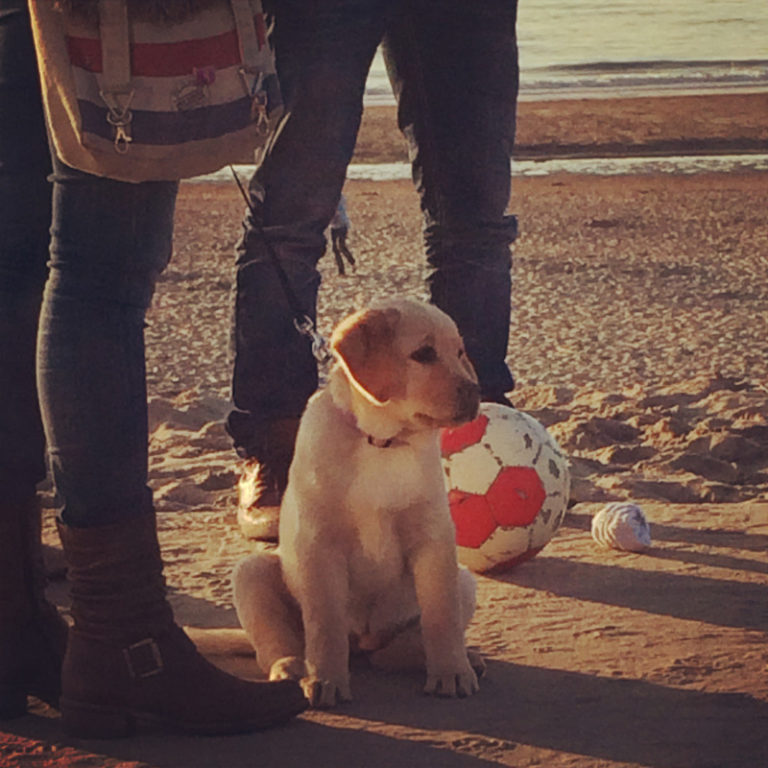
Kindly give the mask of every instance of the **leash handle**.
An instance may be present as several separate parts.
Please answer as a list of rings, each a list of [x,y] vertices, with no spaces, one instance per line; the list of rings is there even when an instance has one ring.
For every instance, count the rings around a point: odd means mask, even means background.
[[[303,309],[299,300],[294,291],[290,281],[272,245],[266,235],[250,198],[234,168],[231,164],[230,169],[238,187],[251,213],[255,228],[261,238],[271,262],[275,270],[292,313],[294,326],[300,334],[308,337],[312,344],[312,353],[319,364],[324,366],[330,363],[332,354],[324,337],[317,331],[315,323]]]

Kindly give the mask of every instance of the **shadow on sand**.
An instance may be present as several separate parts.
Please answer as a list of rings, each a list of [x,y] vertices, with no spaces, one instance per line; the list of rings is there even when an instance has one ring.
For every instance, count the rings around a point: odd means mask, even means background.
[[[741,694],[714,694],[676,689],[638,680],[615,679],[564,671],[491,661],[479,694],[467,700],[439,700],[420,696],[421,675],[385,675],[366,668],[356,670],[353,679],[357,700],[330,713],[313,712],[282,728],[246,736],[198,739],[147,731],[138,738],[110,742],[80,741],[63,738],[57,719],[30,716],[5,725],[7,731],[29,738],[72,746],[125,761],[137,761],[161,768],[251,768],[255,765],[289,768],[382,768],[386,766],[460,768],[515,762],[515,752],[525,745],[603,760],[663,768],[752,768],[768,761],[768,705]]]

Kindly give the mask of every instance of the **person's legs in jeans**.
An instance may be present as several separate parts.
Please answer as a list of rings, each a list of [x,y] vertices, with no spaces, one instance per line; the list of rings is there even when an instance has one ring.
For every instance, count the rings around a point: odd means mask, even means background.
[[[44,596],[44,577],[40,544],[40,512],[35,485],[45,477],[45,447],[35,382],[35,354],[39,309],[46,278],[51,204],[50,164],[34,53],[25,2],[0,1],[0,719],[26,714],[28,693],[54,703],[59,699],[60,671],[66,639],[66,626]]]
[[[248,731],[285,721],[305,707],[298,685],[247,683],[220,672],[203,658],[176,624],[166,598],[148,472],[147,397],[145,380],[144,323],[156,282],[170,258],[176,182],[124,183],[80,172],[55,159],[50,272],[41,311],[38,350],[38,379],[42,415],[57,495],[61,508],[59,530],[69,567],[74,625],[70,632],[62,672],[62,714],[65,727],[72,735],[104,737],[128,735],[138,719],[149,718],[170,726],[204,734]]]
[[[246,218],[244,235],[238,247],[233,388],[234,407],[227,424],[238,454],[246,460],[240,486],[239,520],[246,536],[272,538],[276,535],[277,511],[292,454],[299,417],[317,385],[317,370],[308,339],[296,332],[292,312],[268,256],[263,237],[268,238],[306,314],[314,320],[319,277],[316,266],[325,249],[325,231],[337,207],[361,118],[363,93],[368,69],[383,31],[387,0],[341,0],[310,4],[285,0],[276,6],[275,39],[278,73],[288,114],[251,183],[251,198],[264,233],[260,232],[250,213]]]
[[[0,358],[0,390],[2,397],[0,410],[0,498],[8,495],[11,485],[23,485],[34,490],[34,485],[45,477],[44,440],[35,384],[35,349],[39,310],[46,278],[51,207],[50,163],[42,108],[40,103],[38,79],[27,15],[25,10],[9,11],[0,14]]]
[[[148,448],[144,342],[144,322],[157,279],[171,256],[173,218],[177,186],[176,182],[125,183],[86,174],[55,161],[50,273],[40,320],[38,376],[53,478],[62,509],[60,517],[65,524],[78,527],[105,525],[152,512],[151,492],[147,486]]]
[[[75,735],[123,735],[139,714],[193,731],[251,730],[285,720],[305,707],[298,685],[265,686],[233,679],[209,665],[175,624],[167,602],[147,475],[146,393],[144,379],[143,324],[155,282],[170,254],[176,183],[123,184],[80,173],[56,161],[50,275],[45,291],[51,217],[50,159],[27,11],[0,0],[0,367],[2,440],[0,444],[0,718],[24,715],[29,692],[55,704],[63,687],[61,706],[64,723]],[[45,476],[45,440],[51,447],[53,473],[63,510],[60,532],[68,562],[74,626],[71,632],[44,598],[35,484]]]
[[[403,0],[385,38],[385,59],[398,101],[399,124],[408,140],[414,178],[421,198],[427,259],[432,269],[428,280],[432,301],[454,319],[465,340],[468,353],[478,373],[484,399],[499,400],[515,385],[505,362],[509,330],[511,282],[510,277],[510,245],[516,235],[516,220],[506,214],[510,190],[510,159],[514,138],[518,72],[515,30],[516,3],[509,0],[482,0],[471,4],[457,0]]]

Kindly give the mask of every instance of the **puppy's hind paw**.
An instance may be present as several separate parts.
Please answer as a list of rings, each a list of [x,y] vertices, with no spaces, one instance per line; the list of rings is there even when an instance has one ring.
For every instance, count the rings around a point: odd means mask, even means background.
[[[424,689],[425,694],[446,698],[455,697],[465,698],[479,691],[479,686],[477,676],[471,667],[468,671],[459,673],[428,675],[427,682]]]
[[[287,656],[277,660],[271,665],[269,673],[269,681],[275,681],[287,679],[299,681],[306,675],[306,667],[303,659],[295,656]]]
[[[317,708],[328,708],[333,707],[340,702],[347,702],[352,700],[351,692],[349,684],[345,682],[336,683],[328,680],[322,680],[314,676],[309,676],[304,678],[300,681],[304,694],[312,707]]]

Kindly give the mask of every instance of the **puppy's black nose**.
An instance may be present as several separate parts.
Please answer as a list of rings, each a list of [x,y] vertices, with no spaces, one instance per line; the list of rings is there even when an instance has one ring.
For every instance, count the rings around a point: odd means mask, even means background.
[[[467,380],[463,380],[458,383],[456,394],[455,422],[460,423],[470,421],[477,417],[480,401],[480,387],[475,383]]]

